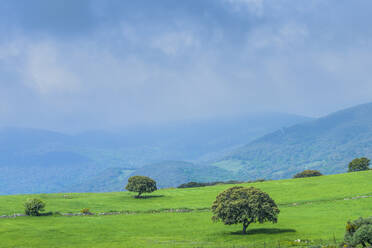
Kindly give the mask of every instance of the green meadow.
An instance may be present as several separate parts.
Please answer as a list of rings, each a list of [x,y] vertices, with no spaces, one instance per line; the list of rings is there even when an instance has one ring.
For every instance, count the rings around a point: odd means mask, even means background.
[[[4,218],[0,219],[0,247],[162,247],[318,247],[322,244],[332,248],[342,241],[346,222],[355,218],[372,216],[372,193],[372,171],[309,178],[281,180],[246,184],[241,185],[258,187],[269,194],[281,208],[278,224],[251,224],[247,235],[241,235],[241,225],[226,226],[221,223],[212,223],[209,209],[217,194],[232,185],[220,185],[207,187],[184,189],[165,189],[154,192],[145,199],[134,199],[132,193],[126,192],[102,193],[17,195],[0,196],[0,215],[9,215],[23,212],[23,203],[27,198],[36,197],[46,202],[46,212],[77,213],[83,208],[89,208],[93,213],[114,212],[119,211],[124,213],[117,215],[69,216],[57,216]],[[186,209],[192,212],[174,212],[178,209]],[[293,242],[298,239],[302,242]]]

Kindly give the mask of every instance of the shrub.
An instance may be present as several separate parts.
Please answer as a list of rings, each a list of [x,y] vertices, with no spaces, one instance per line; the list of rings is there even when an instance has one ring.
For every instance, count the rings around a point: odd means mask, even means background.
[[[182,184],[177,187],[178,188],[188,188],[199,187],[212,186],[220,184],[241,184],[245,182],[235,180],[230,180],[228,181],[220,181],[201,183],[203,182],[191,182]],[[246,183],[262,182],[266,180],[264,179],[256,179],[258,180],[251,181],[247,181]]]
[[[128,183],[125,188],[129,191],[133,192],[137,192],[139,194],[135,197],[137,198],[140,198],[142,193],[149,193],[153,192],[157,190],[156,182],[152,179],[148,177],[144,176],[133,176],[128,179]]]
[[[80,210],[81,213],[85,215],[86,215],[93,214],[91,213],[89,208],[84,208]]]
[[[191,182],[187,182],[189,183],[185,183],[178,186],[177,188],[190,188],[199,187],[203,187],[207,186],[207,183]]]
[[[322,176],[322,175],[319,171],[315,170],[305,170],[302,172],[298,173],[293,176],[293,178],[302,178],[309,177]]]
[[[245,187],[237,186],[228,189],[219,194],[212,205],[212,209],[213,215],[212,220],[217,221],[221,220],[224,224],[228,225],[241,223],[243,226],[243,233],[246,233],[246,228],[252,223],[258,222],[263,223],[269,221],[275,223],[277,222],[277,216],[280,211],[274,201],[269,195],[259,189],[252,187],[247,188]]]
[[[372,217],[368,218],[360,218],[356,220],[352,221],[349,221],[346,226],[346,230],[345,234],[344,239],[345,244],[351,247],[357,247],[358,245],[362,245],[363,247],[367,247],[367,244],[372,245]]]
[[[25,214],[31,216],[40,216],[40,212],[44,211],[45,205],[46,205],[43,201],[39,199],[33,198],[34,199],[29,199],[25,202],[24,207],[25,205]]]
[[[348,172],[353,172],[360,171],[369,170],[370,161],[369,159],[365,157],[360,157],[362,158],[356,158],[349,163],[348,168]]]

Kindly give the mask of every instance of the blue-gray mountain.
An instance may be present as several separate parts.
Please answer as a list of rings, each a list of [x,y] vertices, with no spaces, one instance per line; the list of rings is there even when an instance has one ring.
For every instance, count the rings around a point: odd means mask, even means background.
[[[50,131],[20,128],[0,128],[0,194],[76,191],[104,191],[121,190],[129,176],[135,174],[145,174],[156,177],[161,187],[175,186],[190,180],[201,180],[205,181],[222,180],[231,176],[231,171],[205,164],[205,160],[221,156],[236,147],[245,144],[253,139],[282,127],[305,121],[310,118],[287,114],[265,113],[233,118],[222,118],[197,122],[184,122],[148,127],[138,127],[112,132],[95,131],[72,135],[68,135]],[[166,160],[177,160],[196,161],[195,164],[179,162],[160,162]]]
[[[309,121],[286,128],[281,128],[280,130],[264,136],[251,142],[247,145],[237,149],[218,161],[214,162],[214,165],[223,168],[237,171],[241,174],[249,175],[252,179],[265,177],[273,179],[286,178],[293,176],[296,173],[305,169],[316,169],[326,174],[339,173],[347,171],[347,165],[353,158],[363,156],[372,157],[372,103],[369,103],[346,109],[315,120]]]

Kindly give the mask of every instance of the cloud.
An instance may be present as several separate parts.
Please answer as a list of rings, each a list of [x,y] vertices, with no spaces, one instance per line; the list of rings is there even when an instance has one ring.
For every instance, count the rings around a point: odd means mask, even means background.
[[[235,11],[247,11],[252,14],[259,16],[261,16],[263,15],[264,7],[264,0],[223,0],[226,2],[231,5],[232,9]]]
[[[77,77],[71,70],[63,57],[67,57],[70,55],[59,51],[56,45],[46,41],[26,46],[27,51],[25,55],[25,63],[21,73],[23,74],[25,84],[41,94],[66,93],[64,92],[70,93],[79,89],[80,87],[80,83]]]
[[[162,0],[155,3],[146,1],[124,3],[120,1],[84,1],[75,5],[72,0],[63,8],[68,10],[64,15],[71,16],[73,20],[65,25],[61,22],[66,16],[61,15],[47,23],[46,13],[40,13],[39,19],[28,16],[29,24],[18,14],[28,10],[17,4],[7,4],[10,9],[18,9],[19,13],[7,15],[7,20],[14,20],[0,38],[0,125],[13,125],[21,123],[26,126],[68,130],[121,127],[146,123],[158,123],[189,119],[197,119],[260,111],[277,111],[319,116],[341,108],[370,100],[372,89],[369,72],[372,34],[365,18],[372,8],[369,4],[313,0],[300,3],[286,0],[270,1],[225,0],[217,1],[191,1],[179,2]],[[31,8],[34,14],[47,9],[57,11],[59,7],[52,4],[39,5],[37,0]],[[82,9],[82,16],[75,14]]]
[[[198,46],[199,42],[192,32],[182,31],[181,32],[177,32],[167,33],[153,39],[152,42],[152,47],[159,49],[167,55],[173,56],[178,54],[181,52],[186,51],[193,48]]]
[[[273,49],[280,49],[278,50],[287,49],[292,49],[299,46],[304,45],[306,39],[308,38],[309,34],[308,28],[303,24],[295,23],[286,23],[267,27],[267,26],[261,28],[255,29],[248,35],[247,40],[248,38],[247,44],[248,48],[252,50]]]

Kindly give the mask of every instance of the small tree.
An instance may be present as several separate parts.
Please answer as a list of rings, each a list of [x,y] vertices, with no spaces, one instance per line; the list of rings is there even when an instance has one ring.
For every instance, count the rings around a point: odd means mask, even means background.
[[[40,212],[44,211],[45,205],[46,205],[43,201],[39,199],[33,198],[34,199],[29,199],[25,202],[24,207],[25,205],[25,214],[31,216],[39,216],[40,214]]]
[[[370,161],[369,159],[365,157],[360,157],[362,158],[356,158],[349,163],[348,168],[348,172],[353,172],[360,171],[369,170]]]
[[[345,244],[346,244],[351,247],[357,247],[358,245],[362,245],[363,247],[367,247],[367,244],[372,245],[372,217],[368,218],[360,218],[351,222],[350,221],[347,223],[345,236],[344,239]]]
[[[153,192],[157,190],[156,182],[152,179],[148,177],[144,176],[133,176],[128,179],[128,183],[125,188],[129,191],[134,192],[138,192],[138,194],[136,197],[136,198],[140,198],[142,193],[149,193]]]
[[[243,233],[246,233],[246,230],[249,225],[256,222],[263,223],[269,221],[275,223],[277,222],[277,216],[280,211],[274,201],[268,194],[256,188],[252,187],[247,188],[245,187],[237,186],[228,189],[219,194],[212,205],[212,210],[213,214],[212,220],[217,221],[221,220],[226,225],[238,224],[239,223],[243,224]]]
[[[305,170],[302,172],[298,173],[293,176],[293,178],[302,178],[309,177],[322,176],[322,175],[319,171],[315,170]]]

